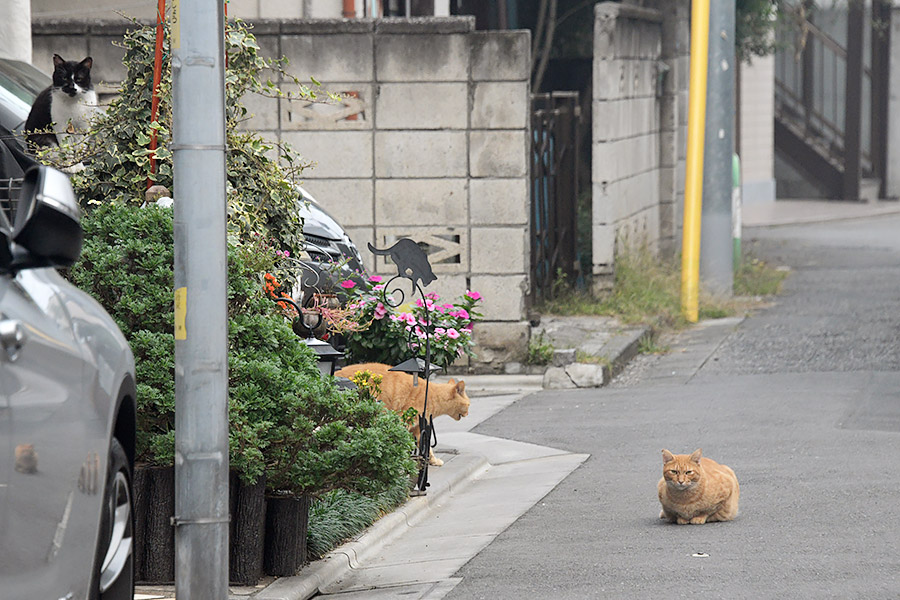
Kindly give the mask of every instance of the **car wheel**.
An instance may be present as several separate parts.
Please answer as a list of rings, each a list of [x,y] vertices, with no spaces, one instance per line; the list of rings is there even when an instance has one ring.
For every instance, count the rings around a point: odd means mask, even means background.
[[[98,569],[96,579],[96,596],[101,600],[132,600],[134,591],[133,552],[134,531],[133,494],[131,472],[126,454],[118,440],[113,438],[111,443],[97,556]]]

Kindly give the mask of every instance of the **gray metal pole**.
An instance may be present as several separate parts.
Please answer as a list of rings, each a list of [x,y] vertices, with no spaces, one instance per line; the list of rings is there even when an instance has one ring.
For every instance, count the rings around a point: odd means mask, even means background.
[[[175,199],[175,327],[176,439],[175,443],[176,495],[175,504],[176,594],[180,600],[226,600],[228,596],[229,469],[228,438],[226,279],[227,256],[226,241],[224,58],[224,12],[222,0],[181,0],[175,6],[172,25],[174,195]]]
[[[733,292],[732,185],[732,170],[734,130],[735,22],[735,0],[712,0],[710,7],[710,21],[707,101],[700,262],[700,281],[703,289],[720,296],[731,296]]]

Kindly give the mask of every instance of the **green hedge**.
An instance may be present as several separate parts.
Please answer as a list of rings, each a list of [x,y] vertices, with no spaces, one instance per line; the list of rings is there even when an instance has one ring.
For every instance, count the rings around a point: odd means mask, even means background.
[[[229,383],[230,465],[250,484],[265,473],[268,489],[315,496],[336,488],[371,494],[390,488],[413,473],[413,440],[399,418],[367,395],[338,390],[332,378],[320,376],[313,353],[299,339],[263,292],[262,276],[274,263],[274,253],[262,243],[228,243]],[[65,274],[77,285],[95,297],[109,311],[129,341],[135,354],[138,384],[138,460],[155,465],[173,465],[175,401],[174,397],[173,210],[154,207],[140,209],[115,203],[94,207],[84,216],[85,241],[81,260]]]

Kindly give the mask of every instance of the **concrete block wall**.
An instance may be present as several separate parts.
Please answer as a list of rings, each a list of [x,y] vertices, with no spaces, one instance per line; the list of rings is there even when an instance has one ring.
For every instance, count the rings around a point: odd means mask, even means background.
[[[662,51],[660,60],[667,70],[663,80],[663,86],[660,98],[660,133],[661,137],[660,160],[660,229],[659,250],[665,256],[673,257],[681,250],[685,179],[690,47],[691,0],[653,0],[648,5],[663,14],[662,33]]]
[[[773,56],[755,57],[751,63],[745,63],[740,66],[741,89],[740,108],[740,142],[739,155],[741,159],[742,181],[742,199],[745,204],[775,202],[774,153],[774,70],[775,61]]]
[[[505,361],[521,358],[528,347],[525,311],[528,265],[528,157],[530,39],[527,31],[475,32],[472,17],[399,20],[312,20],[279,22],[277,32],[256,33],[263,47],[272,47],[289,60],[289,71],[303,80],[312,75],[327,89],[353,95],[340,109],[281,100],[278,126],[256,127],[264,134],[287,142],[318,165],[304,174],[304,186],[345,226],[358,246],[388,247],[401,236],[429,244],[431,262],[438,280],[429,287],[448,300],[470,289],[482,292],[485,323],[475,329],[479,358],[476,370],[498,370]],[[368,268],[380,274],[390,274],[394,265],[363,251]]]
[[[479,361],[469,366],[480,371],[500,370],[507,360],[521,360],[527,351],[529,329],[525,312],[529,259],[529,120],[530,33],[526,31],[475,32],[473,17],[397,20],[263,20],[252,22],[263,55],[288,58],[290,73],[305,81],[314,76],[326,89],[351,95],[338,106],[260,97],[244,98],[252,117],[245,125],[270,139],[287,142],[316,166],[304,173],[304,187],[348,230],[372,272],[388,276],[395,267],[367,251],[367,242],[384,249],[401,236],[427,243],[437,280],[427,288],[448,300],[472,288],[485,296],[481,308],[486,322],[475,328]],[[120,50],[110,43],[124,33],[125,23],[103,28],[88,23],[56,22],[35,28],[35,48],[46,48],[50,57],[60,47],[72,47],[69,55],[94,55],[96,73],[113,85],[124,77]]]
[[[662,199],[661,184],[674,181],[674,149],[677,145],[670,131],[667,138],[662,125],[661,102],[664,69],[662,65],[663,17],[659,11],[630,5],[607,2],[595,5],[593,77],[592,233],[593,251],[593,277],[595,292],[601,292],[611,286],[616,252],[624,246],[645,244],[658,250],[661,235]],[[670,195],[665,198],[669,210],[674,199]]]
[[[118,0],[31,0],[31,12],[34,17],[40,19],[50,18],[81,19],[88,18],[106,20],[118,20],[120,12],[131,18],[144,19],[155,19],[157,10],[157,2],[153,0],[140,0],[125,2]],[[237,17],[247,20],[264,18],[340,18],[342,14],[342,0],[231,0],[228,4],[228,13],[230,17]],[[359,6],[359,16],[362,16],[362,2],[357,2]]]

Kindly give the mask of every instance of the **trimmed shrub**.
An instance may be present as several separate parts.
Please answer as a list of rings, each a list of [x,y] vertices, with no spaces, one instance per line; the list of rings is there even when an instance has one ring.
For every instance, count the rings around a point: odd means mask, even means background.
[[[274,264],[274,252],[261,242],[228,244],[229,389],[230,465],[246,483],[254,483],[264,473],[269,490],[314,496],[338,488],[372,495],[389,488],[413,473],[413,440],[399,418],[365,393],[338,390],[332,378],[320,375],[313,352],[296,336],[274,302],[265,297],[262,274]],[[138,460],[163,467],[174,463],[174,380],[173,239],[172,210],[154,207],[139,209],[113,203],[95,207],[84,216],[85,241],[81,260],[67,272],[67,277],[98,300],[114,318],[134,349],[138,381]]]

